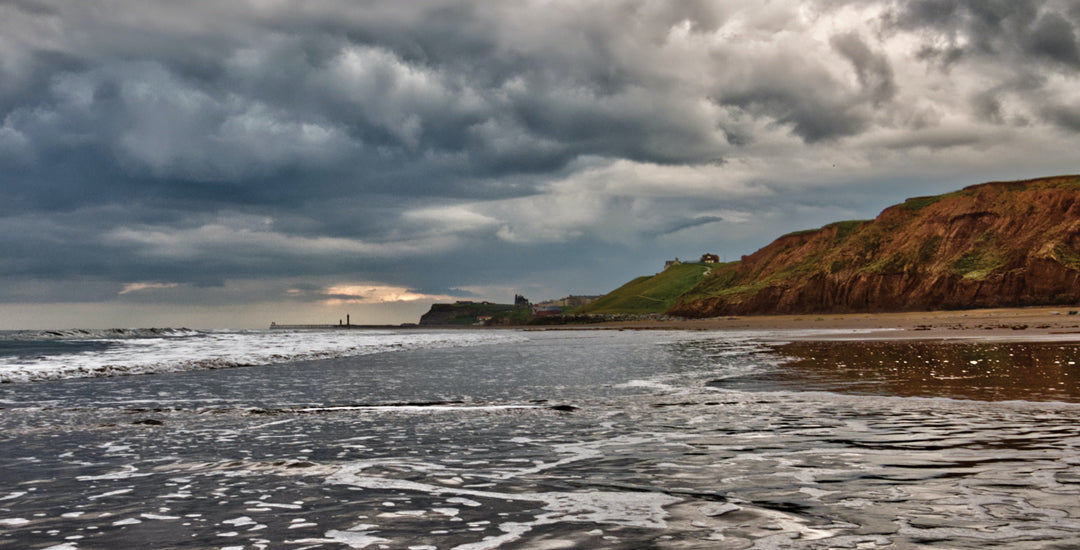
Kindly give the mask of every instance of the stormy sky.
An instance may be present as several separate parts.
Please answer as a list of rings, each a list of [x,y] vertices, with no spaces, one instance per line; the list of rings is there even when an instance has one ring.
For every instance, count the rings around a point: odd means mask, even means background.
[[[1080,3],[1070,0],[771,1],[615,0],[458,1],[262,0],[155,2],[128,0],[0,0],[0,328],[131,326],[255,327],[277,322],[402,322],[415,321],[431,302],[458,299],[510,301],[516,291],[534,300],[607,292],[633,277],[657,272],[665,259],[713,252],[734,260],[787,232],[845,219],[868,218],[906,197],[946,192],[973,183],[1080,172]]]

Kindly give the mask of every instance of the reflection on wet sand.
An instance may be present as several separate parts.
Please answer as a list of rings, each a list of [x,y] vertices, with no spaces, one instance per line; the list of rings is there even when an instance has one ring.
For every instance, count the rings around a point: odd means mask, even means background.
[[[904,342],[827,342],[796,342],[777,346],[776,352],[791,360],[778,369],[763,371],[744,377],[728,378],[714,382],[714,386],[736,389],[822,391],[869,395],[894,395],[910,397],[937,397],[994,401],[1014,400],[1080,402],[1080,343],[964,343]]]

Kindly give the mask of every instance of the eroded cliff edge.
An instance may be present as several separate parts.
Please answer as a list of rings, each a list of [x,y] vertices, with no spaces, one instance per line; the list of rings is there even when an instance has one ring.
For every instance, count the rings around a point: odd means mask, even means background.
[[[838,222],[817,229],[786,235],[740,261],[718,266],[702,282],[682,296],[668,313],[688,317],[707,317],[727,315],[869,312],[1080,304],[1080,176],[1060,176],[1026,181],[985,183],[944,195],[914,198],[886,209],[875,220]]]

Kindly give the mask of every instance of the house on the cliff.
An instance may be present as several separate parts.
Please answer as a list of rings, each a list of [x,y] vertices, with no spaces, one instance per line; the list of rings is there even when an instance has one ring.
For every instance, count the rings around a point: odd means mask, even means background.
[[[704,264],[715,264],[720,262],[720,257],[716,254],[705,253],[701,257],[700,262]]]

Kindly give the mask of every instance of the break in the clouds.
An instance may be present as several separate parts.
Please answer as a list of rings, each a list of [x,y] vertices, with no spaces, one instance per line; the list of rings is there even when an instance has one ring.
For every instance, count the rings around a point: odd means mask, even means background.
[[[844,218],[866,217],[907,196],[939,192],[980,181],[1077,172],[1080,146],[1080,8],[1066,0],[773,1],[458,1],[168,2],[0,0],[0,315],[4,326],[18,326],[35,304],[68,303],[105,315],[139,305],[216,309],[215,324],[229,318],[223,311],[291,312],[376,303],[409,303],[462,296],[506,300],[517,290],[538,299],[607,290],[632,276],[653,271],[669,256],[716,252],[733,257],[749,252],[781,233]],[[261,325],[266,319],[236,313],[236,324]]]

